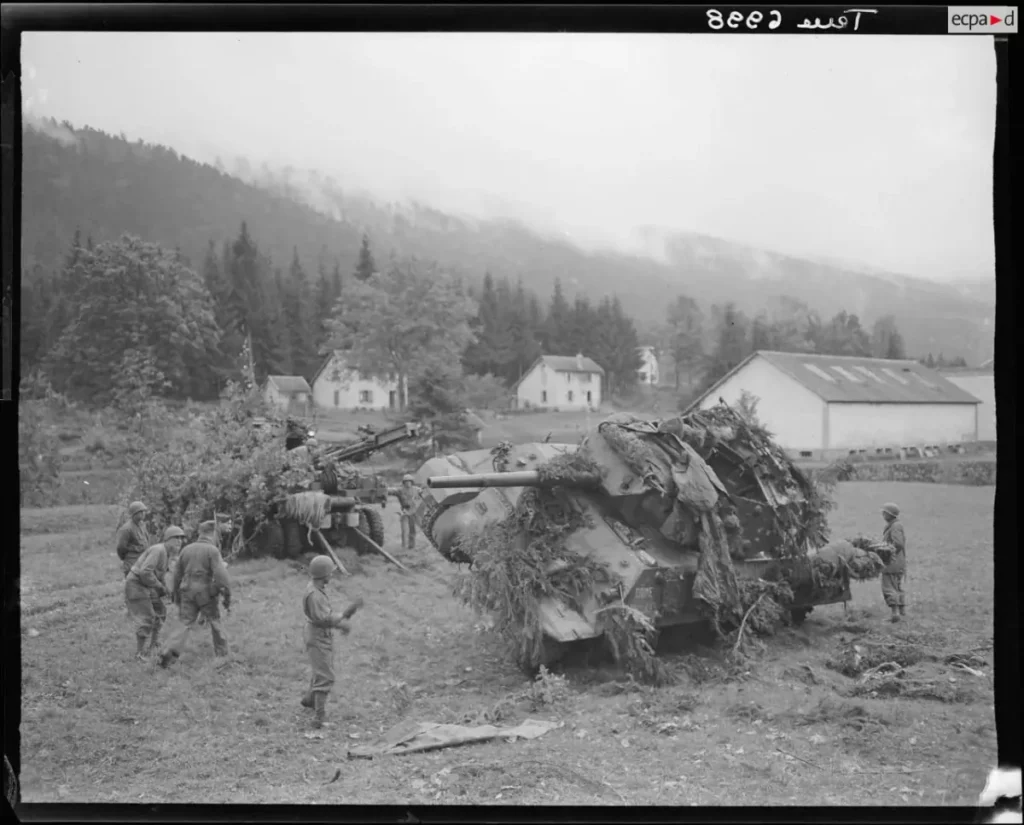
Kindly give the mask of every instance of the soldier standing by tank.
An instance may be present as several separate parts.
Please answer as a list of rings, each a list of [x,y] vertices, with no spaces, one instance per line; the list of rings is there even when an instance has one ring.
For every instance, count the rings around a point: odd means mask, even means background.
[[[895,503],[885,503],[882,508],[883,518],[886,524],[881,540],[892,548],[892,552],[882,572],[881,581],[882,592],[886,603],[891,609],[891,622],[898,622],[905,613],[905,592],[904,587],[906,568],[906,540],[903,526],[899,520],[900,509]]]
[[[333,632],[338,629],[347,636],[351,630],[348,620],[364,603],[360,597],[340,615],[333,612],[325,589],[335,567],[333,560],[327,556],[321,555],[314,558],[309,565],[310,581],[303,600],[303,610],[307,621],[304,631],[304,641],[312,672],[309,689],[300,701],[303,706],[313,708],[315,712],[313,728],[321,728],[325,723],[325,711],[326,699],[335,681],[333,654]]]
[[[400,507],[400,519],[402,539],[402,547],[406,549],[413,549],[415,545],[416,533],[416,527],[414,517],[415,506],[419,491],[414,485],[413,475],[404,474],[401,487],[389,489],[389,493],[398,499]]]
[[[218,548],[218,523],[212,520],[200,524],[198,540],[188,545],[182,550],[176,566],[171,589],[172,601],[178,604],[180,618],[184,626],[168,642],[159,659],[160,666],[166,668],[170,662],[177,660],[192,629],[202,616],[210,625],[216,656],[228,655],[228,642],[222,627],[217,597],[222,596],[225,609],[230,611],[231,599],[230,583],[225,565]]]
[[[165,582],[170,559],[174,558],[181,548],[185,534],[178,526],[170,526],[163,532],[163,541],[149,547],[132,566],[125,580],[125,593],[129,614],[137,620],[136,634],[137,642],[136,658],[143,661],[147,652],[152,653],[158,648],[160,630],[166,619],[167,612],[163,599],[168,593]],[[146,652],[146,641],[150,646]]]
[[[144,521],[148,509],[145,504],[140,501],[133,501],[129,506],[129,519],[119,529],[116,536],[116,552],[122,563],[123,574],[126,579],[133,565],[138,559],[151,545],[150,537]]]

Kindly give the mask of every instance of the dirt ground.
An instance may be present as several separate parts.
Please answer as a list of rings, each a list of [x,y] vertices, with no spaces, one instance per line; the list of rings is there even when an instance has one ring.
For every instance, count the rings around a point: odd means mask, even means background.
[[[350,636],[337,641],[338,681],[322,738],[309,738],[309,712],[298,705],[308,674],[301,642],[301,598],[307,579],[294,564],[263,559],[230,564],[236,602],[225,623],[234,650],[228,659],[215,660],[208,632],[193,637],[190,650],[169,670],[133,660],[134,636],[123,605],[123,583],[112,547],[114,509],[96,504],[22,511],[22,793],[24,802],[426,803],[676,805],[973,805],[996,758],[991,659],[993,580],[991,515],[994,489],[919,484],[852,483],[841,485],[833,525],[837,537],[879,529],[878,503],[894,499],[904,510],[909,543],[909,617],[903,625],[889,625],[878,582],[853,585],[854,603],[818,608],[800,628],[784,630],[745,670],[725,667],[719,652],[680,645],[663,653],[680,682],[664,689],[638,687],[610,668],[570,668],[531,687],[477,617],[449,597],[454,569],[421,538],[415,551],[398,550],[396,511],[385,510],[390,549],[412,568],[405,574],[378,557],[345,556],[354,575],[331,584],[336,606],[360,594],[366,601]],[[857,682],[825,666],[849,641],[911,641],[938,660],[927,673],[946,684],[947,701],[850,695]],[[535,740],[487,743],[370,761],[346,759],[347,747],[367,742],[400,720],[513,724],[530,717],[565,723]],[[945,653],[973,651],[978,676],[942,665]]]

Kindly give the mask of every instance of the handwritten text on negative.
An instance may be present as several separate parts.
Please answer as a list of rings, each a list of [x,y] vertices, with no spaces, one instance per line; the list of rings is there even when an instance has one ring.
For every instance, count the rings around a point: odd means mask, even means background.
[[[744,27],[751,31],[758,31],[762,22],[766,22],[765,29],[774,31],[782,25],[782,13],[775,9],[766,13],[756,10],[745,13],[737,10],[729,12],[727,17],[716,8],[706,11],[709,28],[716,31],[726,29],[738,30]],[[853,32],[859,31],[862,15],[877,15],[877,9],[848,9],[836,18],[829,17],[824,23],[820,18],[804,18],[802,22],[796,24],[796,29],[813,31],[844,30],[852,27]],[[853,15],[852,21],[848,15]]]

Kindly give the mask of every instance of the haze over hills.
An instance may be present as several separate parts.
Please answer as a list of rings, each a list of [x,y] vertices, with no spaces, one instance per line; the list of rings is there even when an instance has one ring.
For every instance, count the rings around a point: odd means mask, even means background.
[[[560,232],[546,232],[516,220],[455,215],[423,204],[384,202],[315,171],[258,167],[247,161],[230,161],[231,169],[196,162],[170,149],[82,128],[25,122],[23,175],[23,269],[29,278],[35,266],[47,270],[58,266],[77,228],[99,242],[130,232],[171,247],[177,246],[198,267],[211,240],[218,244],[235,236],[243,219],[259,245],[284,270],[295,246],[308,272],[338,260],[344,273],[353,270],[362,233],[368,234],[379,263],[393,253],[432,259],[473,281],[487,273],[521,279],[545,301],[555,277],[560,277],[570,298],[579,291],[596,298],[615,292],[641,328],[662,322],[669,297],[683,292],[705,307],[732,300],[748,313],[773,304],[780,295],[794,296],[825,317],[842,310],[858,314],[866,326],[884,314],[894,314],[910,354],[942,353],[977,363],[993,355],[994,283],[981,279],[947,283],[921,280],[853,264],[793,256],[693,233],[655,227],[638,228],[636,248],[629,252],[578,246]]]

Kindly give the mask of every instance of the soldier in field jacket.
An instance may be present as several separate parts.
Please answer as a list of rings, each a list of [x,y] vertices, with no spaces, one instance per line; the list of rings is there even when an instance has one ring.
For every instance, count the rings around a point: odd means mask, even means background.
[[[129,612],[137,621],[136,632],[137,644],[136,659],[145,660],[145,652],[152,653],[158,648],[160,630],[166,619],[166,609],[163,599],[168,593],[165,581],[170,561],[176,556],[181,547],[185,535],[181,528],[171,525],[163,533],[163,541],[148,548],[131,567],[125,582],[125,594]],[[146,652],[147,640],[150,646]]]
[[[222,627],[218,599],[222,595],[225,609],[230,610],[231,598],[230,583],[225,565],[218,548],[218,525],[212,520],[201,523],[197,541],[190,544],[182,550],[177,564],[171,589],[172,601],[178,604],[180,618],[184,626],[169,640],[160,657],[159,663],[163,668],[179,657],[191,631],[201,615],[210,626],[216,655],[225,657],[228,653],[228,642]]]
[[[150,537],[144,521],[148,508],[141,501],[134,501],[129,506],[129,520],[122,525],[117,532],[116,541],[116,552],[122,564],[123,575],[126,579],[132,566],[151,544]]]
[[[891,610],[891,622],[898,622],[905,613],[905,591],[904,587],[906,570],[906,540],[903,526],[899,519],[900,510],[896,504],[886,502],[881,511],[886,524],[881,539],[892,548],[891,556],[882,571],[881,584],[884,600]]]
[[[335,682],[333,636],[335,629],[347,635],[350,631],[348,620],[363,603],[360,598],[340,614],[333,612],[326,589],[335,565],[330,557],[322,555],[314,558],[309,565],[310,581],[303,599],[303,610],[306,620],[304,632],[304,641],[312,672],[308,690],[300,702],[303,706],[313,708],[315,713],[313,726],[318,729],[324,725],[326,699]]]

